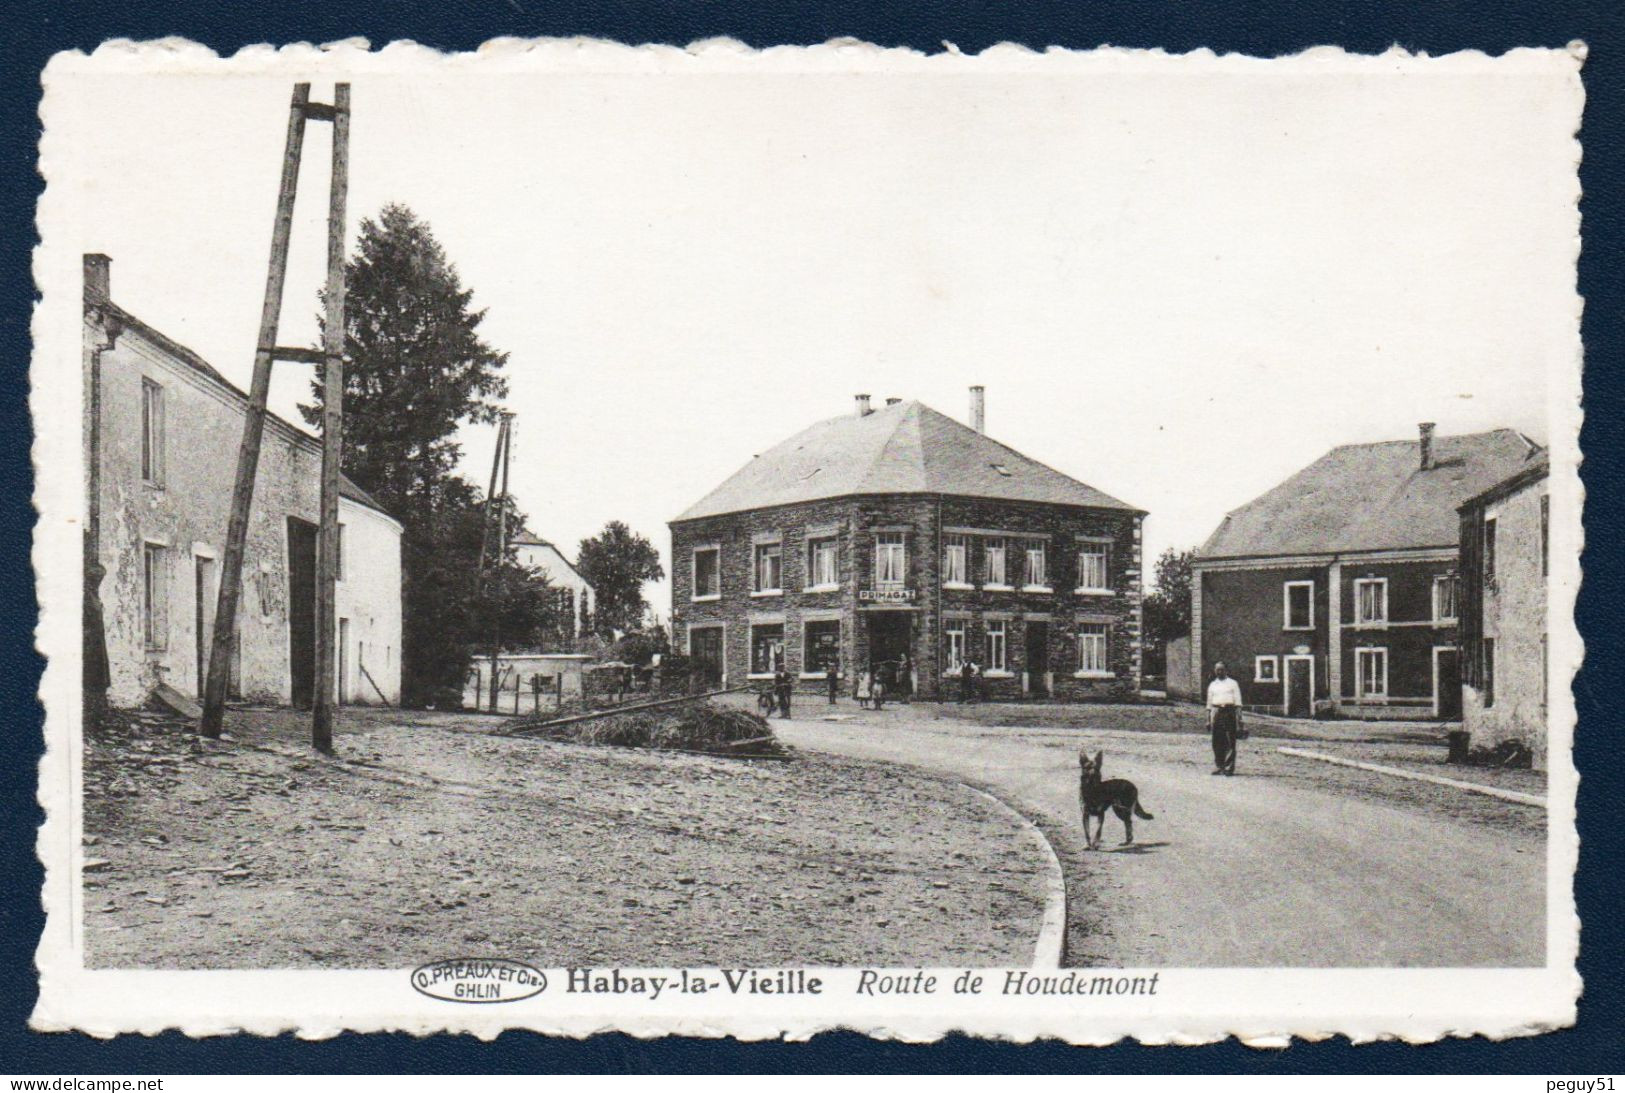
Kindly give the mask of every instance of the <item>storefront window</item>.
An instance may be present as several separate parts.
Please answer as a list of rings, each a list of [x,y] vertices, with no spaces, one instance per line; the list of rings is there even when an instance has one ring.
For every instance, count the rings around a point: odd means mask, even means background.
[[[751,674],[771,674],[784,664],[784,628],[782,624],[759,624],[751,626]]]
[[[824,673],[831,664],[839,666],[840,621],[832,620],[807,621],[804,626],[804,644],[803,671]]]

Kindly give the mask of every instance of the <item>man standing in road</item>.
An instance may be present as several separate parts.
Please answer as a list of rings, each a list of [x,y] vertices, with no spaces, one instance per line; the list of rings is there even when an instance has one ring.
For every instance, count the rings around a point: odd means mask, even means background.
[[[828,704],[832,706],[837,705],[837,695],[839,684],[839,672],[837,659],[832,656],[826,663],[826,679],[828,699]]]
[[[1240,728],[1240,710],[1242,698],[1238,682],[1228,676],[1224,662],[1214,664],[1214,677],[1208,686],[1206,703],[1216,767],[1212,774],[1232,776],[1235,770],[1237,736]]]
[[[776,670],[774,678],[774,691],[781,718],[790,719],[790,710],[793,687],[792,681],[785,666],[781,663]]]

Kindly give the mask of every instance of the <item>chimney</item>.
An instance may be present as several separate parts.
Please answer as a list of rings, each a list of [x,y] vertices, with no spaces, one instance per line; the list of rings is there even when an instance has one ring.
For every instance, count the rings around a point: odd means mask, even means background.
[[[896,405],[902,401],[900,397],[888,397],[886,400],[886,406],[888,407]]]
[[[98,253],[88,253],[83,255],[83,272],[84,294],[87,299],[102,300],[110,300],[110,266],[111,260],[107,255]]]
[[[985,387],[981,385],[972,385],[970,389],[970,410],[971,424],[977,433],[985,433]]]
[[[1433,468],[1433,457],[1432,446],[1435,423],[1429,422],[1419,423],[1419,441],[1420,457],[1419,462],[1421,471]]]
[[[855,408],[857,417],[866,417],[872,412],[870,404],[870,395],[866,394],[857,394],[855,397]]]

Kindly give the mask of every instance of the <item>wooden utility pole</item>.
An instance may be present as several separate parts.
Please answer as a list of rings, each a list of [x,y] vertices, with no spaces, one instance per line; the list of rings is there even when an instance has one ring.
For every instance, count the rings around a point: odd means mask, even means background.
[[[493,559],[493,569],[499,571],[505,558],[507,542],[507,505],[511,438],[512,412],[504,412],[501,417],[497,450],[494,456],[492,479],[492,491],[487,494],[487,539],[492,529],[492,505],[496,505],[495,514],[496,532]],[[499,617],[494,605],[491,609],[491,641],[489,650],[491,679],[490,706],[492,712],[497,712],[499,689],[499,665],[501,641]],[[483,577],[485,550],[483,545],[480,571]],[[496,493],[500,470],[500,494]]]
[[[348,83],[337,83],[335,89],[326,284],[325,295],[321,485],[316,592],[315,693],[311,742],[318,751],[331,753],[334,713],[343,681],[336,679],[337,644],[336,581],[340,563],[339,498],[340,469],[342,457],[345,327],[345,243],[350,105]]]
[[[200,731],[207,737],[220,736],[235,638],[245,545],[264,427],[272,366],[275,359],[324,364],[329,355],[312,350],[281,347],[276,345],[305,125],[307,120],[337,122],[339,106],[309,102],[309,83],[299,83],[293,88],[284,157],[253,373],[236,469],[209,661],[207,669]],[[336,103],[342,103],[346,138],[348,130],[348,84],[339,84],[336,90]],[[335,126],[335,176],[338,172],[339,129]]]

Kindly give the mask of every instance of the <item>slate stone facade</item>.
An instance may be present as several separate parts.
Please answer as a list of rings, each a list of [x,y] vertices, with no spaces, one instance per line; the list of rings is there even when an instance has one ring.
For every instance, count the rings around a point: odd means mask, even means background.
[[[785,664],[807,693],[824,690],[823,658],[834,643],[845,694],[854,693],[857,667],[893,660],[904,649],[913,664],[913,690],[924,699],[959,697],[956,651],[961,650],[987,670],[983,685],[989,698],[1050,697],[1072,700],[1120,698],[1138,693],[1141,667],[1141,512],[946,495],[893,494],[831,498],[672,522],[673,638],[678,648],[716,663],[717,676],[731,686],[772,673],[761,648],[778,637]],[[813,541],[834,541],[834,582],[815,586]],[[770,552],[776,544],[783,563],[777,591],[760,587],[759,550]],[[945,581],[944,566],[950,545],[962,550],[965,581]],[[882,553],[900,542],[902,571],[884,580]],[[1084,549],[1103,560],[1089,563],[1088,572],[1102,587],[1079,589]],[[990,549],[1004,548],[1006,580],[992,580]],[[1043,583],[1027,580],[1028,549],[1037,550]],[[721,580],[697,589],[696,574],[705,580],[714,557]]]

